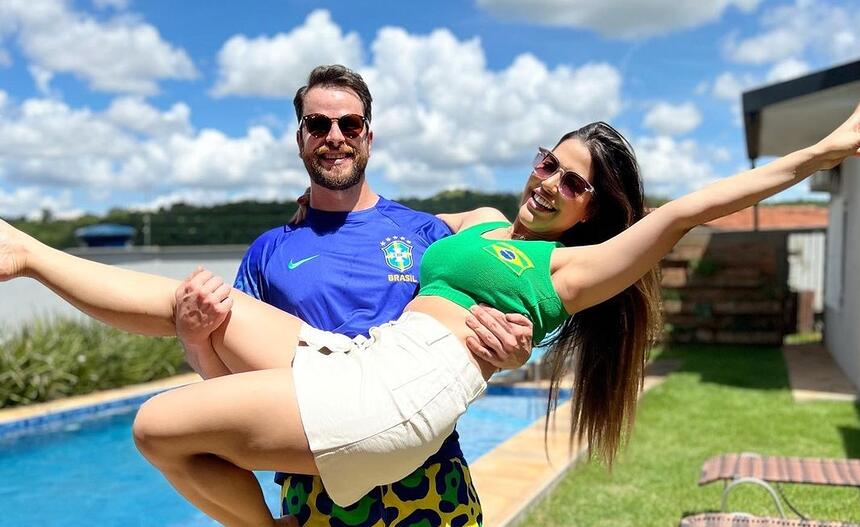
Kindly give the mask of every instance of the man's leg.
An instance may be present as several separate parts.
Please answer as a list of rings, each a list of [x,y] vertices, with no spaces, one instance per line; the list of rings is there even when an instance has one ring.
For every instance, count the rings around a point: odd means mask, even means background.
[[[386,509],[382,497],[386,487],[376,487],[355,503],[347,507],[341,507],[334,503],[326,491],[319,477],[293,474],[284,479],[282,490],[282,513],[292,515],[301,527],[329,527],[333,525],[349,525],[353,527],[384,527],[391,524],[385,522]]]
[[[429,462],[401,481],[385,486],[386,490],[383,494],[383,503],[386,511],[385,526],[420,524],[424,522],[430,525],[456,525],[466,527],[480,527],[483,521],[481,505],[472,481],[468,466],[460,455],[450,459],[436,460]]]
[[[399,482],[378,487],[354,505],[344,509],[334,504],[323,487],[319,478],[301,475],[291,475],[284,480],[282,490],[282,513],[294,515],[301,527],[323,527],[335,524],[345,524],[357,527],[389,527],[401,525],[455,525],[465,527],[480,527],[483,521],[481,505],[466,462],[461,455],[455,455],[449,459],[433,459]]]

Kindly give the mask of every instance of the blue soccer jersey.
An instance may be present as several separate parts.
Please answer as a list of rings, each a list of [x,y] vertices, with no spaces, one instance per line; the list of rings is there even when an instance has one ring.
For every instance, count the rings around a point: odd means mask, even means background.
[[[235,283],[235,287],[256,298],[297,316],[314,327],[354,337],[359,334],[367,336],[370,328],[399,317],[405,306],[417,293],[420,262],[426,248],[434,241],[452,233],[444,223],[433,215],[416,211],[380,197],[375,207],[357,212],[328,212],[310,209],[305,220],[299,224],[275,228],[263,234],[251,246],[241,263]]]

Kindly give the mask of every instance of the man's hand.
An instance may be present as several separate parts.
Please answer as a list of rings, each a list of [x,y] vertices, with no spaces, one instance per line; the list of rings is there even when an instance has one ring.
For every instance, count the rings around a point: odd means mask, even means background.
[[[201,363],[207,363],[206,359],[198,355],[205,353],[214,353],[210,343],[210,336],[226,319],[234,302],[229,296],[231,289],[220,277],[216,277],[209,271],[199,267],[177,288],[175,295],[175,311],[174,315],[177,335],[184,347],[187,361],[197,372],[206,378]]]
[[[471,314],[466,320],[467,326],[473,330],[478,337],[467,336],[466,342],[468,349],[475,355],[485,360],[494,366],[501,369],[515,369],[524,365],[530,357],[532,349],[533,324],[528,318],[520,314],[505,314],[491,307],[482,305],[476,305],[470,308]]]

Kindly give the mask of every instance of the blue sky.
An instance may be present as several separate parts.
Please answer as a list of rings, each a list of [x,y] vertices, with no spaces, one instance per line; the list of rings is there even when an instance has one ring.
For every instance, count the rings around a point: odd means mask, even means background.
[[[61,217],[122,207],[150,208],[182,201],[204,204],[244,199],[291,199],[305,187],[307,178],[297,154],[292,96],[315,64],[341,62],[364,74],[374,96],[374,147],[367,173],[374,188],[388,197],[425,196],[450,187],[517,192],[527,175],[534,149],[587,122],[604,119],[620,128],[636,147],[648,193],[674,197],[747,167],[739,103],[741,91],[857,59],[860,54],[860,0],[700,0],[692,3],[673,0],[491,0],[412,2],[321,2],[300,0],[221,2],[194,0],[2,0],[0,14],[0,216],[39,216],[44,208]],[[823,198],[801,187],[783,193],[776,199]]]

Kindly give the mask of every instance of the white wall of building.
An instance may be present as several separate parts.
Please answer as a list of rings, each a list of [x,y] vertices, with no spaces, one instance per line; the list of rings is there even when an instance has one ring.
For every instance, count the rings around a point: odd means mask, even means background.
[[[850,158],[843,163],[839,190],[832,195],[828,233],[827,261],[825,295],[825,341],[830,352],[854,385],[860,387],[860,275],[857,271],[860,267],[860,159]]]
[[[813,309],[815,313],[823,313],[826,245],[826,231],[823,229],[818,231],[796,232],[788,235],[789,287],[794,291],[810,291],[814,292]]]

